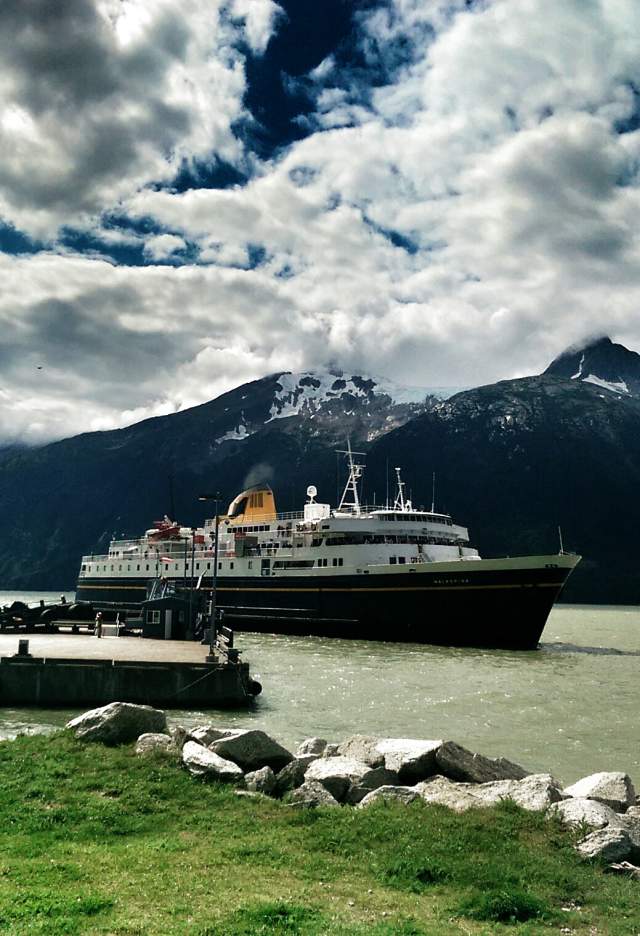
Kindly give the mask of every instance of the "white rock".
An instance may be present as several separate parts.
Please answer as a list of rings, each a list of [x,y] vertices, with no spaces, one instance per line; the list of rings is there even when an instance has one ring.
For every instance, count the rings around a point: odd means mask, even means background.
[[[444,742],[440,740],[425,740],[393,738],[379,740],[376,750],[384,756],[384,763],[387,769],[397,771],[400,784],[412,784],[428,778],[438,772],[436,760],[436,753]]]
[[[298,758],[309,755],[321,756],[324,751],[328,742],[324,739],[316,737],[310,737],[301,742],[295,752],[295,757]]]
[[[186,741],[182,751],[182,762],[189,772],[194,776],[211,778],[226,782],[244,782],[244,772],[234,763],[224,759],[206,747],[193,741]]]
[[[144,733],[166,733],[167,727],[165,712],[151,707],[122,702],[115,702],[84,713],[68,722],[66,727],[72,730],[78,739],[113,745],[129,742],[135,740]]]
[[[618,812],[624,812],[629,807],[634,805],[636,794],[630,778],[625,772],[600,772],[584,777],[563,791],[565,796],[585,798],[603,803]]]
[[[561,784],[551,774],[531,774],[516,782],[517,788],[512,798],[521,808],[532,811],[542,811],[562,799]]]
[[[446,806],[456,812],[463,812],[471,808],[478,808],[484,805],[474,793],[474,785],[452,781],[445,777],[439,775],[417,784],[414,788],[426,803]]]
[[[415,787],[405,786],[384,785],[367,794],[357,805],[358,808],[365,808],[376,802],[400,802],[404,804],[408,804],[421,798],[419,793]]]
[[[255,771],[245,774],[245,784],[247,790],[263,794],[270,797],[274,792],[276,784],[276,777],[273,770],[267,766]]]
[[[289,794],[291,805],[300,808],[327,806],[338,807],[339,803],[320,781],[310,780],[304,783]]]
[[[618,818],[617,813],[605,804],[581,797],[573,797],[557,803],[552,806],[550,812],[558,816],[565,824],[573,826],[584,824],[593,829],[602,829]]]
[[[385,761],[383,753],[376,748],[380,739],[371,736],[361,735],[353,735],[337,746],[337,756],[352,758],[373,767],[383,766]]]
[[[147,755],[156,751],[173,752],[178,753],[173,738],[169,735],[157,733],[144,733],[137,740],[134,752],[138,755]]]
[[[314,761],[307,769],[305,773],[305,781],[316,780],[323,784],[336,799],[341,802],[348,799],[352,802],[356,802],[372,789],[385,784],[389,782],[389,773],[383,768],[372,768],[367,764],[352,758],[336,756],[329,758],[321,758]]]
[[[211,724],[207,724],[191,729],[187,732],[186,740],[190,740],[208,747],[211,743],[227,736],[234,730],[232,729],[219,728]]]
[[[628,808],[626,815],[639,819],[640,819],[640,805],[633,805]]]
[[[246,771],[253,771],[269,765],[276,773],[293,759],[293,755],[281,745],[260,729],[236,729],[229,732],[222,738],[215,740],[208,745],[211,750],[227,760],[231,760]]]
[[[609,862],[614,862],[626,860],[632,852],[632,844],[627,832],[621,828],[609,826],[602,829],[594,831],[576,845],[576,849],[581,856],[587,859],[600,858]]]

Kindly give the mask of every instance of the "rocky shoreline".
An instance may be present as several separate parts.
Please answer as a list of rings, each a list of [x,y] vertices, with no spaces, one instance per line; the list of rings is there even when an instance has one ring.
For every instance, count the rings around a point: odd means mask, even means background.
[[[194,777],[232,783],[243,796],[267,796],[285,800],[292,808],[311,808],[321,806],[365,808],[378,801],[409,803],[418,800],[447,807],[457,812],[494,805],[507,799],[524,809],[543,812],[578,830],[577,852],[586,859],[599,858],[640,879],[640,814],[640,800],[627,773],[613,771],[594,773],[566,787],[550,774],[531,774],[521,766],[503,758],[489,758],[466,749],[452,740],[384,739],[354,734],[337,745],[320,738],[308,738],[292,753],[260,729],[231,729],[207,724],[192,729],[168,728],[165,713],[149,707],[117,702],[79,715],[66,725],[80,740],[111,744],[136,742],[136,753],[141,757],[161,750],[172,756]]]

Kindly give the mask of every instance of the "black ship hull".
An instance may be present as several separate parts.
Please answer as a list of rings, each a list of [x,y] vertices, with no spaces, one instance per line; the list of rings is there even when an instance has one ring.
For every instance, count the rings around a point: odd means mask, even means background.
[[[315,635],[334,638],[378,640],[461,646],[527,650],[536,648],[551,609],[579,557],[553,556],[457,563],[441,563],[393,572],[363,571],[357,574],[325,575],[277,575],[218,578],[218,607],[224,611],[225,622],[236,630],[297,635]],[[92,603],[94,607],[134,609],[145,599],[147,583],[144,579],[86,578],[78,583],[77,600]],[[211,588],[211,580],[203,579],[201,588]],[[185,586],[184,578],[175,578],[176,585]]]

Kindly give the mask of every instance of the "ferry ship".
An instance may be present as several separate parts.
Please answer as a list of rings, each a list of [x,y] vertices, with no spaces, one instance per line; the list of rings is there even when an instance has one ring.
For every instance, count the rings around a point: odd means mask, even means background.
[[[105,609],[135,611],[146,598],[151,582],[163,579],[182,588],[216,589],[216,605],[234,630],[506,649],[535,649],[551,609],[580,557],[560,550],[559,554],[485,559],[469,543],[468,531],[447,513],[415,508],[407,497],[398,467],[396,500],[382,507],[361,504],[358,485],[365,469],[348,446],[348,478],[338,508],[317,501],[316,487],[309,485],[303,512],[277,513],[274,495],[268,484],[255,486],[234,497],[225,514],[217,515],[198,529],[186,528],[166,517],[137,540],[112,540],[108,554],[83,556],[75,599]]]

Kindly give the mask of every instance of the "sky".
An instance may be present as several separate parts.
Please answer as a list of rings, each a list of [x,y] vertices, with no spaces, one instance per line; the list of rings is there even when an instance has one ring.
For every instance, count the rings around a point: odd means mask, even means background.
[[[540,372],[564,348],[601,333],[640,351],[640,4],[635,0],[157,0],[1,0],[0,19],[0,440],[35,442],[120,426],[204,402],[246,381],[279,371],[333,370],[386,376],[398,383],[428,387],[469,386]]]

